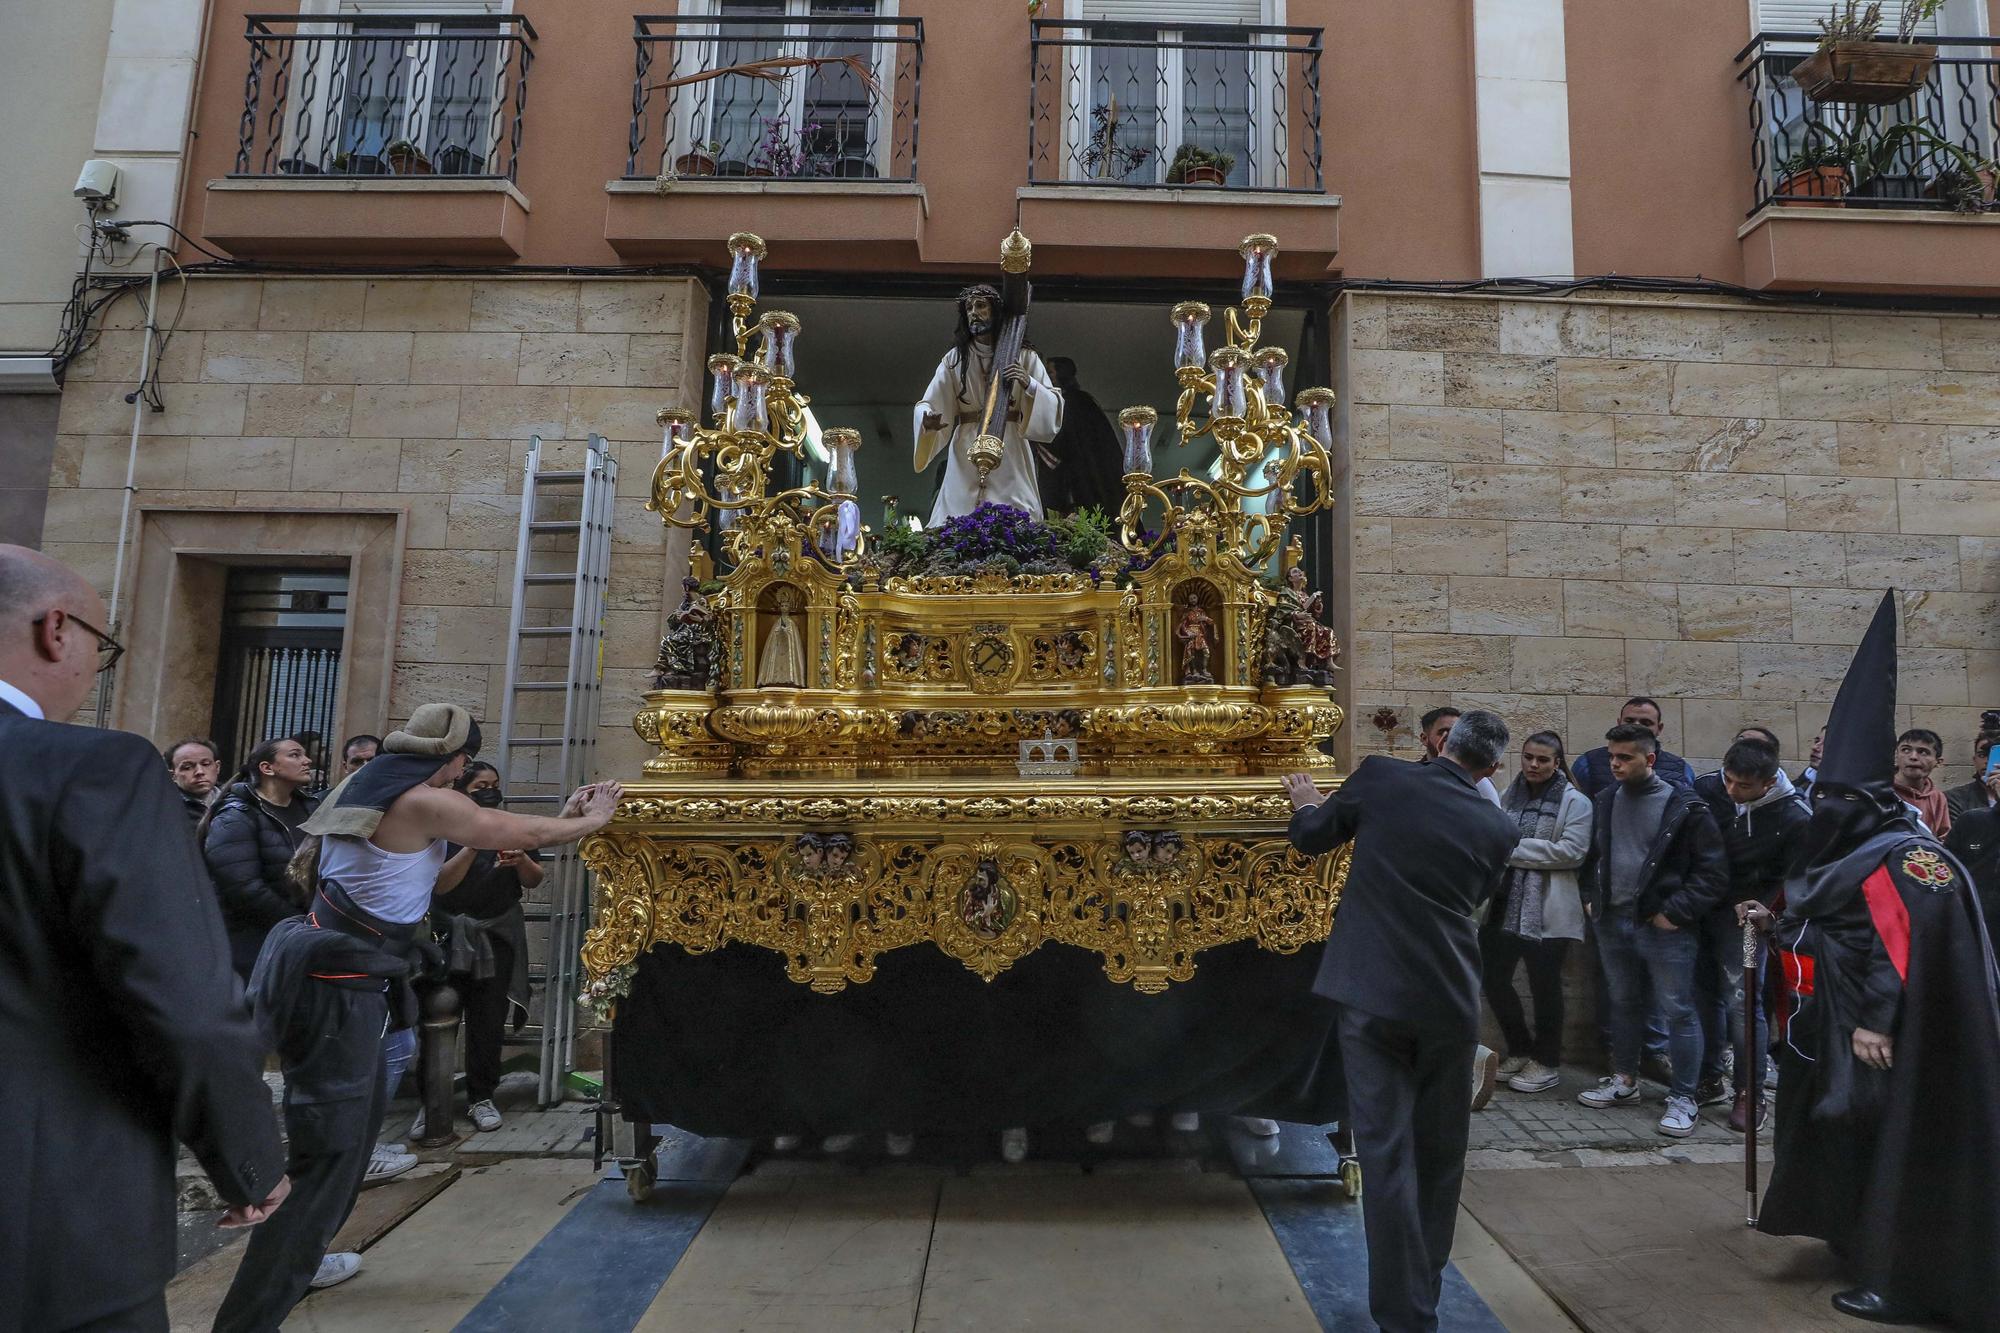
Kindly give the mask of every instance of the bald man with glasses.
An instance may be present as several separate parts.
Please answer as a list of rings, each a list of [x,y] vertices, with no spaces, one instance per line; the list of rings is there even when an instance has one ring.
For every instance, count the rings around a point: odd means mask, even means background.
[[[133,734],[66,724],[119,654],[102,600],[82,577],[45,554],[0,544],[0,1063],[20,1075],[0,1080],[0,1291],[9,1293],[0,1328],[41,1330],[166,1330],[164,1290],[176,1262],[175,1140],[190,1147],[229,1206],[223,1225],[248,1226],[268,1217],[290,1190],[256,1035],[234,974],[218,908],[178,794],[148,742]]]

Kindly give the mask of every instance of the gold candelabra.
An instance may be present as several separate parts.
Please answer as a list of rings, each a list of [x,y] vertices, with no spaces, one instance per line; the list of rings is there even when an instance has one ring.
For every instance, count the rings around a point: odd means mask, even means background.
[[[808,397],[795,387],[796,347],[802,324],[790,311],[768,310],[754,320],[765,241],[750,232],[737,232],[728,238],[731,266],[727,296],[737,352],[712,355],[707,364],[716,384],[710,402],[711,426],[700,428],[691,412],[663,411],[658,417],[666,432],[647,507],[676,527],[723,532],[725,556],[735,563],[748,551],[773,546],[789,527],[805,527],[827,558],[842,566],[859,556],[862,548],[853,478],[853,455],[860,442],[859,431],[838,428],[822,431],[822,442],[832,456],[831,489],[812,481],[773,492],[773,465],[784,454],[808,464]],[[852,519],[842,530],[843,507]]]
[[[1296,396],[1297,416],[1284,406],[1285,351],[1260,345],[1262,319],[1271,311],[1276,237],[1261,233],[1246,237],[1239,248],[1245,264],[1240,307],[1225,311],[1226,341],[1205,355],[1204,330],[1213,312],[1203,301],[1182,301],[1169,312],[1176,333],[1175,372],[1179,389],[1174,422],[1182,446],[1205,435],[1216,441],[1218,460],[1213,478],[1199,478],[1184,467],[1172,477],[1155,478],[1150,439],[1158,414],[1149,407],[1129,407],[1120,414],[1127,496],[1120,513],[1121,541],[1132,552],[1151,556],[1171,538],[1213,533],[1219,545],[1234,549],[1249,567],[1259,566],[1276,551],[1288,520],[1330,506],[1332,499],[1330,389],[1308,389]],[[1143,530],[1151,500],[1165,512],[1158,536],[1148,540]],[[1300,479],[1313,479],[1312,495],[1301,497]],[[1197,406],[1206,397],[1207,418],[1197,419]],[[1245,501],[1264,501],[1259,509],[1246,509]]]

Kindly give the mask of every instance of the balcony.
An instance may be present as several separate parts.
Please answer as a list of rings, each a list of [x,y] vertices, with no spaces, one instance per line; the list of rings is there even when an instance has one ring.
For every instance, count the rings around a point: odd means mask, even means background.
[[[1338,198],[1327,193],[1322,169],[1321,28],[1235,25],[1201,27],[1070,20],[1032,20],[1028,184],[1021,194],[1022,224],[1041,252],[1085,251],[1116,234],[1119,243],[1199,265],[1232,251],[1245,232],[1272,230],[1283,242],[1281,265],[1295,278],[1322,276],[1337,249]]]
[[[488,261],[518,257],[529,204],[514,186],[536,31],[524,16],[399,13],[334,17],[252,14],[245,20],[249,59],[234,169],[207,187],[206,235],[242,257],[416,255]]]
[[[921,19],[815,14],[789,21],[777,16],[639,16],[634,20],[635,70],[624,176],[608,184],[606,240],[628,261],[720,260],[722,238],[754,216],[758,231],[770,241],[813,241],[826,259],[838,260],[843,248],[898,262],[916,261],[926,207],[916,173],[924,29]]]
[[[1993,211],[2000,144],[2000,42],[1987,38],[1929,38],[1939,55],[1910,96],[1882,105],[1813,100],[1797,76],[1818,41],[1815,33],[1760,33],[1738,56],[1739,80],[1747,93],[1751,134],[1751,209],[1739,233],[1747,286],[1763,289],[1870,291],[1928,290],[1963,295],[2000,295],[2000,212]]]

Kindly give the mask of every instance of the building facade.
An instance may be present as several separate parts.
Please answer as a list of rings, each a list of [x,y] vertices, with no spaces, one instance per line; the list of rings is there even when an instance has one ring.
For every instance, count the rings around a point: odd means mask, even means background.
[[[344,573],[335,733],[383,730],[429,698],[499,712],[524,460],[531,438],[571,462],[594,433],[619,456],[599,767],[632,776],[645,749],[626,727],[688,555],[643,507],[664,408],[701,406],[706,356],[730,348],[717,292],[727,233],[752,229],[769,241],[765,297],[801,313],[800,378],[823,423],[863,429],[862,491],[920,511],[930,484],[909,469],[910,408],[949,338],[955,290],[993,271],[999,237],[1017,221],[1035,243],[1033,342],[1069,358],[1104,408],[1173,401],[1167,305],[1185,296],[1228,302],[1244,233],[1281,239],[1277,330],[1298,387],[1327,382],[1338,391],[1343,503],[1311,536],[1345,651],[1343,759],[1414,748],[1415,717],[1437,700],[1498,707],[1521,736],[1547,725],[1587,749],[1631,692],[1662,699],[1669,746],[1710,767],[1743,722],[1772,726],[1791,765],[1810,742],[1873,600],[1888,586],[1905,595],[1904,712],[1945,736],[1948,778],[1964,773],[1979,708],[2000,698],[2000,213],[1954,211],[1938,179],[1957,158],[1895,125],[1913,122],[1982,159],[1997,153],[1991,5],[1951,0],[1938,15],[1939,61],[1916,98],[1857,118],[1811,102],[1792,78],[1815,5],[1735,0],[1641,7],[1540,0],[1422,0],[1370,8],[1327,0],[1052,0],[1038,7],[939,0],[686,0],[664,19],[601,0],[302,0],[295,20],[243,0],[213,0],[199,16],[173,221],[184,234],[156,304],[122,299],[66,372],[36,539],[108,588],[123,562],[121,621],[133,646],[111,719],[159,738],[220,726],[233,569]],[[1869,181],[1799,185],[1803,147],[1891,143]],[[152,317],[160,408],[140,413],[134,521],[120,540],[134,386]]]

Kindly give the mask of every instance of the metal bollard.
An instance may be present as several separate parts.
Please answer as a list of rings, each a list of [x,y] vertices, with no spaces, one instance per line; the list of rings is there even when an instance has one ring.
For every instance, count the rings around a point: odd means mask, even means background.
[[[446,982],[420,992],[421,1012],[418,1059],[419,1084],[427,1134],[416,1141],[419,1147],[433,1148],[455,1142],[453,1105],[457,1038],[462,1004],[458,991]]]

